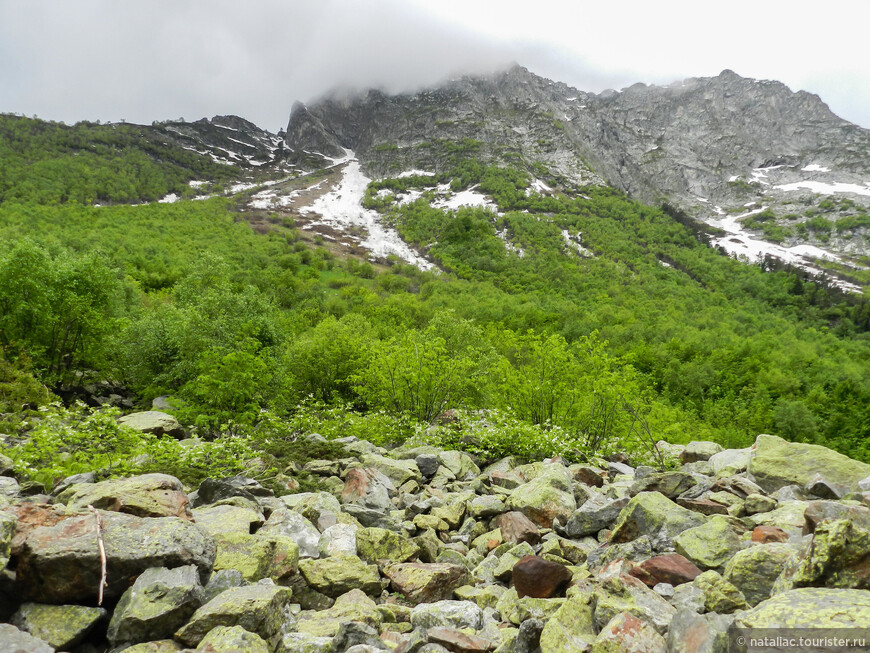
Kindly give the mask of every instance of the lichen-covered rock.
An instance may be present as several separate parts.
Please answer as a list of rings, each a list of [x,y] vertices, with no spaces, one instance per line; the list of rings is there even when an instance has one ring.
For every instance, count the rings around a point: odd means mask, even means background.
[[[670,626],[667,639],[667,652],[672,653],[726,653],[729,649],[729,642],[728,629],[735,618],[730,615],[708,614],[700,615],[691,610],[684,609],[677,612]]]
[[[380,578],[377,566],[367,564],[358,557],[347,555],[339,555],[321,559],[304,559],[299,561],[299,569],[308,584],[317,591],[331,597],[337,597],[354,589],[359,589],[368,594],[379,594],[381,590]]]
[[[441,465],[445,468],[458,480],[463,481],[472,479],[480,474],[480,470],[471,457],[467,453],[459,451],[443,451],[438,454]]]
[[[267,643],[258,634],[250,632],[240,626],[218,626],[210,631],[201,641],[197,649],[198,653],[270,653],[270,649]]]
[[[460,629],[470,628],[478,632],[483,626],[483,611],[475,603],[468,601],[442,600],[435,602],[425,603],[415,607],[410,614],[410,620],[415,628],[424,629],[441,626]]]
[[[316,558],[320,556],[319,545],[321,534],[311,522],[299,513],[286,509],[279,509],[272,512],[262,528],[258,531],[256,535],[279,535],[288,538],[297,544],[300,558]]]
[[[832,521],[844,519],[849,520],[853,525],[866,530],[870,530],[870,508],[849,502],[825,500],[821,501],[813,501],[808,503],[804,512],[804,516],[808,532],[814,532],[818,525],[825,521]]]
[[[16,530],[16,519],[11,515],[4,512],[0,512],[0,569],[5,568],[9,561],[11,549],[12,540]]]
[[[669,471],[652,473],[635,481],[630,488],[630,494],[633,496],[643,492],[653,491],[662,493],[670,499],[674,499],[698,484],[697,480],[690,473],[679,471]]]
[[[176,418],[166,413],[158,411],[143,411],[134,413],[122,417],[117,421],[123,425],[134,429],[141,432],[157,435],[167,435],[177,438],[183,438],[185,434],[184,430]]]
[[[334,649],[332,645],[333,636],[317,636],[301,632],[291,632],[284,635],[278,642],[276,646],[275,653],[334,653]]]
[[[749,471],[761,487],[768,492],[772,492],[782,487],[793,484],[805,486],[818,474],[831,483],[844,486],[849,491],[858,491],[858,483],[870,475],[870,465],[851,459],[844,455],[822,446],[788,441],[772,435],[759,435],[756,440],[749,466]]]
[[[13,625],[0,623],[0,640],[3,644],[5,649],[13,653],[54,653],[54,649],[50,645],[28,633],[18,629]]]
[[[136,643],[169,637],[188,620],[202,604],[204,593],[196,567],[186,566],[172,569],[160,568],[151,568],[142,573],[122,596],[113,613],[107,636],[110,642],[116,645],[122,643]]]
[[[364,466],[374,468],[390,479],[397,488],[408,480],[413,480],[420,482],[424,479],[419,469],[414,460],[398,460],[375,454],[367,454],[362,456],[361,461]]]
[[[143,643],[135,644],[127,648],[123,649],[124,653],[177,653],[184,650],[184,646],[175,640],[164,639]]]
[[[402,594],[410,601],[417,604],[449,599],[452,595],[454,589],[468,582],[470,578],[466,567],[462,565],[439,563],[398,563],[389,565],[384,568],[384,575],[390,579],[393,590]]]
[[[666,632],[675,610],[666,600],[637,579],[627,575],[606,579],[595,591],[595,603],[594,618],[598,631],[620,612],[627,612],[650,623],[661,635]]]
[[[627,612],[620,612],[612,618],[601,630],[598,634],[592,648],[592,653],[666,653],[666,639],[645,621]]]
[[[267,641],[281,634],[289,615],[289,606],[292,600],[292,591],[288,588],[265,584],[256,584],[244,587],[229,589],[195,611],[187,624],[176,632],[176,638],[188,646],[196,647],[209,632],[219,626],[240,626],[250,632],[258,634]]]
[[[178,478],[164,474],[154,473],[127,478],[112,479],[96,483],[75,484],[69,487],[57,496],[57,501],[66,504],[70,510],[84,510],[89,504],[99,509],[130,514],[142,517],[158,517],[173,516],[193,520],[188,499]]]
[[[228,533],[238,533],[247,535],[261,526],[265,520],[262,514],[259,510],[249,506],[227,505],[212,505],[210,506],[196,508],[192,510],[193,518],[196,523],[215,538]]]
[[[217,555],[213,566],[216,571],[231,569],[238,570],[247,581],[252,582],[265,578],[281,581],[295,573],[299,562],[299,549],[296,543],[288,537],[272,533],[258,533],[254,535],[238,533],[225,534],[217,540]]]
[[[597,534],[600,530],[610,527],[617,519],[621,511],[630,502],[628,497],[613,499],[602,494],[596,492],[577,509],[569,518],[563,529],[565,535],[571,538],[578,538]]]
[[[23,599],[49,603],[70,603],[95,601],[100,580],[101,567],[96,539],[96,522],[93,514],[89,512],[71,516],[52,525],[29,529],[18,550],[17,585]],[[201,575],[210,572],[216,555],[216,545],[211,536],[191,522],[174,517],[158,518],[141,518],[122,513],[99,511],[107,561],[107,586],[104,593],[107,598],[119,597],[129,586],[129,580],[151,567],[175,567],[195,564]]]
[[[679,455],[679,458],[682,463],[691,463],[701,461],[708,461],[714,455],[724,450],[718,443],[706,441],[693,441],[688,443]]]
[[[420,551],[420,547],[406,536],[389,530],[378,528],[363,528],[356,531],[356,544],[359,557],[369,563],[383,565],[390,563],[397,563],[404,562],[418,555]]]
[[[97,623],[106,616],[107,612],[104,608],[72,605],[53,605],[26,603],[21,605],[10,621],[15,626],[59,650],[68,650],[80,644]],[[0,641],[4,641],[1,634]]]
[[[798,588],[776,595],[760,603],[753,608],[737,616],[735,626],[741,628],[864,628],[870,623],[870,593],[865,590],[820,588]]]
[[[724,569],[724,578],[735,586],[744,596],[749,605],[753,606],[770,597],[774,584],[786,564],[796,553],[795,549],[786,544],[778,543],[770,543],[753,546],[738,552],[729,560]]]
[[[806,524],[804,516],[808,503],[803,501],[787,501],[779,503],[777,509],[767,512],[755,514],[744,519],[754,526],[773,526],[781,529],[791,535],[800,536]]]
[[[850,589],[870,589],[870,531],[857,527],[847,520],[827,521],[818,525],[811,541],[801,553],[795,574],[791,578],[791,587],[824,587]]]
[[[350,621],[360,622],[376,628],[380,626],[384,619],[383,614],[373,600],[360,590],[354,589],[338,597],[331,608],[317,611],[304,611],[298,615],[296,628],[299,632],[311,637],[334,637],[337,633],[342,622]]]
[[[357,526],[346,524],[335,524],[325,529],[321,534],[318,547],[319,552],[321,557],[326,557],[343,554],[357,556],[357,551],[356,534],[358,530]]]
[[[555,519],[566,522],[577,508],[572,488],[572,476],[566,467],[556,463],[545,466],[542,472],[531,481],[513,490],[505,503],[509,508],[523,513],[531,520],[543,528],[551,528]]]
[[[576,651],[580,652],[590,650],[597,636],[596,632],[593,607],[588,594],[579,594],[568,598],[546,623],[541,633],[539,643],[542,653],[563,653],[569,651]]]
[[[724,516],[717,515],[709,518],[705,524],[684,531],[674,538],[674,546],[677,552],[702,569],[719,569],[738,551],[743,547],[743,543],[732,521]]]
[[[654,492],[642,492],[631,499],[621,511],[613,528],[610,538],[611,543],[629,542],[645,534],[656,539],[672,539],[684,531],[701,525],[706,521],[705,517],[678,505],[660,493]]]
[[[704,593],[705,611],[723,614],[728,614],[749,607],[742,593],[731,583],[726,580],[716,571],[711,570],[703,573],[694,579],[693,585]]]
[[[493,495],[480,495],[473,498],[468,505],[468,512],[474,519],[488,519],[499,515],[507,510],[504,501],[501,497]]]

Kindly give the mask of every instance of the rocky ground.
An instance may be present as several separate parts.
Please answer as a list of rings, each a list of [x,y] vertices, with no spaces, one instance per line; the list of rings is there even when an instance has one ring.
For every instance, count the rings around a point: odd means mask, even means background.
[[[509,457],[481,470],[469,454],[426,447],[386,449],[350,437],[344,441],[353,457],[307,463],[329,491],[276,496],[249,478],[210,479],[189,493],[175,477],[159,474],[95,482],[91,474],[65,480],[49,495],[33,495],[7,471],[0,481],[0,613],[0,650],[33,653],[48,651],[158,653],[184,650],[264,653],[421,652],[726,651],[735,628],[817,627],[868,627],[870,615],[870,467],[824,448],[761,435],[750,449],[723,451],[716,443],[659,444],[677,463],[667,471],[615,461],[601,468],[549,460],[519,466]]]

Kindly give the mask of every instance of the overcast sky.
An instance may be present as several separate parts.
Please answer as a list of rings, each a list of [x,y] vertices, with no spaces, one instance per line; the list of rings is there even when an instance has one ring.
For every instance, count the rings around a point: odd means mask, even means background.
[[[241,115],[274,132],[285,125],[294,100],[309,101],[337,86],[379,87],[389,91],[413,90],[465,72],[489,72],[515,61],[536,73],[593,92],[638,83],[667,83],[693,76],[712,76],[729,67],[742,76],[780,80],[792,88],[816,92],[840,116],[870,129],[870,50],[866,34],[870,20],[870,0],[730,0],[726,2],[695,0],[534,0],[247,0],[0,0],[0,110],[71,122],[82,119],[141,122],[182,117],[188,120],[228,113]]]

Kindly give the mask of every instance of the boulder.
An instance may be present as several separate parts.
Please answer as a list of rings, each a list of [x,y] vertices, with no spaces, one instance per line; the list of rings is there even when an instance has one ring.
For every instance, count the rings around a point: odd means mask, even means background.
[[[320,556],[319,546],[321,534],[311,522],[299,513],[286,509],[279,509],[273,511],[263,526],[256,535],[277,535],[288,538],[297,545],[300,558],[316,558]]]
[[[158,436],[165,435],[180,439],[185,437],[185,433],[183,428],[176,418],[166,413],[158,411],[144,411],[129,414],[120,418],[118,422],[123,425],[144,433],[154,434]]]
[[[628,497],[612,499],[600,493],[596,493],[580,506],[569,518],[563,529],[565,535],[571,538],[577,538],[596,534],[601,530],[609,527],[615,522],[621,510],[630,502]]]
[[[686,472],[676,471],[661,472],[652,473],[635,481],[630,488],[630,495],[633,496],[643,492],[653,491],[662,493],[670,499],[674,499],[698,484],[692,474]]]
[[[724,614],[732,613],[747,608],[748,605],[742,593],[731,583],[726,580],[716,571],[710,570],[701,574],[693,580],[693,585],[702,591],[704,595],[704,606],[706,611]]]
[[[178,478],[164,474],[153,473],[127,478],[107,480],[97,483],[73,484],[57,496],[57,502],[66,504],[70,510],[84,510],[89,504],[99,509],[130,514],[141,517],[164,517],[171,516],[193,520],[188,499]]]
[[[441,465],[449,471],[456,480],[463,481],[470,480],[476,477],[481,473],[479,468],[471,457],[466,453],[458,451],[443,451],[438,454]]]
[[[619,514],[610,537],[610,543],[629,542],[645,534],[657,540],[665,540],[672,539],[687,529],[699,526],[705,522],[705,517],[678,505],[660,493],[654,492],[642,492],[631,499]]]
[[[753,546],[736,553],[726,564],[723,577],[741,591],[749,605],[753,606],[770,597],[774,584],[786,564],[797,553],[791,546],[780,543],[772,543]]]
[[[96,539],[96,520],[91,512],[73,515],[51,526],[31,527],[18,550],[17,584],[22,599],[48,603],[87,602],[96,600],[101,574],[101,566]],[[109,599],[118,597],[129,587],[129,581],[150,567],[195,565],[202,577],[210,572],[215,559],[216,547],[214,540],[204,531],[191,522],[174,517],[156,518],[142,518],[122,513],[99,511],[102,524],[101,531],[106,553],[107,584],[104,594]]]
[[[667,601],[636,578],[623,574],[605,580],[594,590],[595,602],[594,616],[596,628],[600,630],[614,617],[621,612],[627,612],[650,623],[660,635],[665,633],[676,610]]]
[[[494,523],[499,530],[502,541],[517,544],[522,542],[526,542],[533,545],[538,543],[541,537],[538,526],[521,512],[516,511],[512,511],[500,515],[496,518]]]
[[[742,449],[727,449],[717,453],[710,457],[708,461],[713,471],[714,476],[718,478],[732,476],[739,474],[746,471],[748,467],[751,454],[751,448],[746,448]]]
[[[317,636],[301,632],[293,632],[284,634],[282,639],[277,642],[275,653],[334,653],[334,649],[332,645],[333,636]]]
[[[610,653],[614,651],[619,651],[623,653],[666,653],[666,639],[645,621],[627,612],[621,612],[613,616],[598,634],[592,648],[592,653]]]
[[[636,567],[632,569],[629,573],[644,582],[648,587],[653,587],[660,583],[665,583],[675,586],[690,582],[703,571],[682,555],[674,553],[657,556],[646,560]]]
[[[749,466],[749,471],[760,486],[769,493],[791,484],[806,486],[819,473],[827,482],[843,486],[849,491],[857,491],[859,482],[870,476],[870,465],[856,461],[823,446],[790,442],[772,435],[758,435]]]
[[[23,603],[9,621],[15,626],[59,650],[68,650],[79,645],[97,624],[101,620],[108,614],[104,608],[72,605],[51,605],[31,603]],[[4,641],[1,636],[0,641]]]
[[[396,494],[396,487],[392,480],[378,470],[371,468],[361,468],[357,467],[348,470],[340,497],[343,504],[356,504],[383,513],[394,507],[390,497]]]
[[[577,507],[572,488],[573,479],[568,469],[556,462],[545,466],[542,472],[531,481],[513,490],[506,501],[507,507],[523,513],[531,520],[543,528],[550,528],[556,518],[565,523]]]
[[[169,637],[188,620],[203,603],[203,590],[196,567],[191,565],[174,569],[151,568],[142,573],[122,596],[113,613],[108,630],[107,638],[114,644],[142,642]]]
[[[0,642],[2,642],[5,650],[15,653],[54,653],[54,648],[42,640],[37,638],[30,634],[19,629],[13,625],[0,623]]]
[[[500,497],[492,495],[478,495],[473,498],[468,505],[468,512],[470,516],[476,519],[488,519],[496,516],[506,511],[504,500]]]
[[[219,626],[211,630],[201,641],[197,649],[200,653],[270,653],[270,648],[264,640],[259,635],[249,632],[239,625],[234,626]]]
[[[393,590],[404,595],[407,600],[416,604],[427,603],[448,599],[453,596],[453,590],[469,581],[469,576],[467,567],[460,565],[441,563],[396,563],[388,565],[384,568],[384,575],[390,579]]]
[[[837,501],[812,501],[806,507],[804,515],[808,532],[814,532],[821,522],[845,519],[860,528],[870,531],[870,508],[864,506],[844,503]]]
[[[383,615],[373,600],[360,590],[352,590],[338,597],[331,608],[315,611],[307,611],[300,613],[297,619],[297,630],[307,637],[324,637],[333,638],[337,633],[342,623],[352,621],[366,624],[376,628],[380,627],[383,620]],[[288,639],[294,639],[286,635],[284,637],[285,647],[288,653],[306,650],[302,648],[295,649],[287,647]]]
[[[589,651],[597,636],[594,617],[594,609],[591,603],[591,596],[587,594],[578,594],[567,599],[545,624],[540,636],[539,645],[542,653],[563,653],[569,651]]]
[[[214,537],[219,537],[225,534],[242,534],[247,535],[257,530],[265,521],[261,511],[252,507],[227,504],[221,504],[196,508],[192,510],[193,519],[198,525]]]
[[[566,566],[558,563],[548,561],[534,555],[523,556],[512,568],[512,583],[516,590],[519,598],[526,596],[537,598],[549,598],[557,596],[565,588],[572,578],[572,574]]]
[[[679,454],[679,460],[683,463],[690,463],[702,461],[707,461],[714,455],[724,450],[718,443],[706,441],[692,441],[686,445],[685,449]]]
[[[264,487],[256,480],[240,475],[222,479],[205,479],[200,485],[197,491],[197,496],[194,505],[199,506],[213,504],[220,501],[234,497],[241,497],[257,505],[258,498],[272,496],[273,492]]]
[[[382,590],[377,565],[366,565],[359,557],[343,554],[321,559],[304,559],[299,561],[299,570],[309,585],[314,589],[330,597],[337,597],[354,589],[359,589],[368,594],[379,594]]]
[[[805,548],[800,555],[797,569],[791,580],[792,587],[822,587],[850,589],[870,589],[870,531],[861,528],[846,519],[829,522],[823,522],[817,526],[811,542]]]
[[[355,526],[347,524],[335,524],[325,529],[321,534],[318,546],[320,556],[326,557],[343,554],[357,556],[357,551],[356,534],[359,529]]]
[[[434,602],[429,602],[415,606],[410,614],[410,620],[414,628],[427,630],[434,627],[446,627],[460,629],[469,628],[475,631],[480,630],[484,624],[484,613],[475,603],[468,601],[442,600]]]
[[[705,524],[686,530],[674,538],[674,546],[677,552],[702,569],[720,569],[738,551],[744,546],[740,536],[731,520],[723,516],[717,515],[709,518]]]
[[[730,643],[728,629],[735,618],[730,615],[708,614],[701,615],[691,610],[681,609],[675,615],[670,626],[667,639],[667,653],[727,653]]]
[[[418,482],[422,482],[423,478],[420,470],[413,460],[398,460],[372,453],[361,456],[361,461],[364,467],[373,468],[387,477],[397,487],[410,480],[414,480]]]
[[[288,588],[265,584],[257,584],[227,590],[196,610],[186,625],[179,629],[174,636],[189,647],[196,647],[205,636],[218,626],[239,626],[250,632],[255,633],[267,641],[281,634],[289,615],[289,607],[292,600],[292,591]]]
[[[773,526],[757,526],[752,530],[751,540],[756,543],[765,544],[775,542],[787,542],[789,539],[788,533],[780,528]]]
[[[787,629],[802,628],[821,628],[825,629],[840,628],[865,628],[870,622],[870,593],[865,590],[821,588],[802,588],[791,590],[777,595],[738,615],[734,625],[739,628],[783,628]]]
[[[359,557],[369,563],[383,566],[389,563],[399,563],[404,562],[420,554],[420,547],[412,540],[407,537],[386,529],[376,528],[363,528],[356,531],[356,544]]]
[[[277,582],[285,579],[295,574],[299,560],[299,548],[295,542],[288,537],[272,533],[259,532],[254,535],[239,533],[225,534],[217,539],[217,554],[213,566],[215,571],[235,569],[240,572],[246,581],[253,582],[265,578],[269,578]]]
[[[473,635],[467,634],[454,628],[442,627],[437,626],[429,629],[427,633],[428,641],[442,645],[449,651],[453,653],[484,653],[495,649],[495,643],[487,639]]]

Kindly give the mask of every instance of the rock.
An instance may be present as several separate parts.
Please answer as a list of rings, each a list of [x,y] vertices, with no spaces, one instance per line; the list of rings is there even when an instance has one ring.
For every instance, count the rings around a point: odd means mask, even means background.
[[[822,628],[826,629],[839,628],[865,628],[870,622],[870,593],[864,590],[819,588],[800,588],[776,595],[751,609],[737,616],[734,626],[740,628]]]
[[[830,499],[837,500],[843,497],[849,490],[844,486],[830,482],[821,475],[817,473],[807,482],[804,488],[808,494],[824,499]]]
[[[727,581],[715,571],[709,570],[695,578],[692,584],[704,593],[704,605],[707,612],[726,614],[745,609],[749,607],[742,593],[731,583]]]
[[[340,496],[342,504],[355,504],[381,512],[386,512],[394,507],[390,497],[396,494],[396,487],[392,480],[378,470],[371,468],[352,468],[346,473],[345,484]]]
[[[248,584],[238,570],[230,569],[226,569],[213,572],[203,590],[203,604],[208,602],[227,589],[246,586]]]
[[[200,653],[271,653],[268,645],[259,635],[250,632],[239,626],[218,626],[210,631],[201,641],[197,649]]]
[[[592,647],[592,653],[609,653],[616,651],[627,653],[666,653],[666,640],[651,625],[627,612],[620,612],[611,619],[600,631]]]
[[[572,574],[565,565],[547,561],[535,555],[527,555],[522,558],[513,566],[512,575],[512,582],[520,599],[526,596],[537,598],[549,598],[557,596],[572,579]]]
[[[632,569],[629,573],[642,581],[649,587],[653,587],[660,583],[666,583],[675,586],[692,581],[703,572],[696,565],[682,555],[674,553],[657,556],[644,561],[638,566]]]
[[[540,636],[540,649],[542,653],[557,653],[589,651],[596,638],[596,633],[593,608],[590,604],[590,595],[580,595],[570,596],[545,624]]]
[[[596,627],[600,630],[614,617],[621,612],[627,612],[650,623],[660,634],[664,634],[675,612],[674,608],[664,599],[637,579],[627,575],[621,575],[604,580],[595,591],[595,605],[594,616]]]
[[[677,552],[702,569],[719,569],[738,551],[743,547],[740,536],[729,518],[717,515],[712,517],[703,525],[688,529],[674,538],[674,546]]]
[[[488,640],[474,635],[470,635],[454,628],[441,627],[437,626],[429,629],[427,635],[429,642],[433,642],[439,644],[452,653],[484,653],[495,649],[495,644]]]
[[[290,539],[297,545],[299,558],[316,558],[320,556],[319,546],[321,534],[311,522],[297,512],[286,509],[280,509],[272,512],[265,524],[257,533],[257,535],[279,535]]]
[[[521,512],[516,511],[512,511],[499,515],[495,520],[495,524],[500,531],[500,535],[503,541],[515,544],[526,542],[533,545],[540,541],[539,527]]]
[[[196,610],[190,620],[175,635],[178,640],[191,647],[196,647],[209,632],[219,626],[239,626],[250,632],[255,633],[267,641],[280,635],[288,617],[292,593],[288,588],[265,584],[257,584],[227,590]]]
[[[297,630],[307,636],[318,637],[334,637],[337,633],[342,622],[352,621],[363,623],[375,628],[379,628],[383,620],[383,616],[375,602],[360,590],[353,590],[338,597],[332,607],[324,610],[301,612],[297,619]]]
[[[492,495],[481,495],[473,498],[468,505],[468,512],[474,519],[488,519],[505,512],[506,508],[503,498]]]
[[[541,549],[539,553],[543,556],[549,554],[556,555],[574,565],[581,565],[586,561],[589,551],[596,547],[588,540],[577,541],[550,535],[548,539],[543,542]]]
[[[685,448],[679,456],[680,463],[691,463],[701,461],[708,461],[714,455],[724,450],[718,443],[705,441],[691,441]]]
[[[870,531],[858,527],[848,520],[822,522],[817,526],[811,542],[800,555],[797,569],[791,581],[792,587],[821,587],[870,590]]]
[[[532,653],[540,649],[540,641],[545,622],[540,619],[531,618],[521,622],[514,644],[513,653]]]
[[[764,513],[759,513],[748,517],[744,520],[754,526],[762,525],[765,526],[774,526],[780,528],[791,535],[800,535],[804,530],[806,523],[804,516],[808,503],[799,501],[791,501],[787,502],[780,502],[778,506],[775,510]]]
[[[374,650],[384,650],[388,648],[378,636],[378,631],[371,626],[364,623],[352,621],[344,621],[340,626],[333,640],[333,648],[338,651],[346,651],[361,646],[369,647]]]
[[[359,557],[367,562],[381,566],[391,563],[399,563],[404,562],[418,555],[421,548],[412,540],[395,532],[379,528],[363,528],[356,531],[356,544]]]
[[[745,472],[748,468],[751,451],[749,447],[744,449],[727,449],[715,454],[709,458],[708,462],[711,466],[714,474],[717,478],[731,476]]]
[[[0,642],[2,642],[5,651],[12,653],[54,653],[54,649],[50,645],[28,633],[20,630],[13,625],[0,623]]]
[[[51,495],[56,496],[72,485],[81,484],[96,483],[96,474],[93,472],[86,472],[69,476],[56,483],[52,490]]]
[[[173,640],[164,639],[145,643],[136,644],[127,648],[123,649],[124,653],[177,653],[184,650],[184,646]]]
[[[176,418],[166,413],[158,411],[144,411],[142,412],[132,413],[121,418],[117,421],[123,425],[144,433],[154,434],[158,436],[165,435],[180,439],[185,437],[185,431]]]
[[[495,579],[507,583],[512,576],[512,571],[515,564],[522,558],[529,555],[534,555],[534,549],[527,543],[523,543],[513,546],[507,543],[494,550],[490,557],[497,559],[498,564],[494,566],[492,570]]]
[[[147,474],[129,478],[113,479],[96,483],[75,484],[69,487],[58,495],[57,501],[66,504],[71,511],[82,510],[91,505],[99,509],[130,514],[141,517],[158,517],[173,516],[193,520],[188,498],[184,492],[182,484],[177,478],[164,474]]]
[[[668,633],[667,644],[667,652],[672,653],[726,653],[729,649],[729,643],[728,628],[734,620],[734,616],[713,614],[700,615],[693,611],[684,609],[677,612],[673,619]]]
[[[260,511],[252,508],[234,505],[213,505],[206,507],[194,508],[192,512],[193,518],[197,525],[214,537],[218,537],[224,534],[242,534],[247,535],[255,531],[266,521]]]
[[[439,458],[437,455],[429,453],[422,453],[415,458],[415,463],[423,477],[427,479],[433,477],[441,463]]]
[[[592,550],[587,556],[587,565],[589,569],[595,569],[603,567],[619,560],[638,562],[645,560],[653,556],[653,546],[650,537],[645,535],[630,542],[613,544]]]
[[[775,582],[789,559],[793,557],[796,553],[792,547],[781,543],[772,543],[754,546],[737,552],[726,564],[723,577],[741,591],[750,606],[755,606],[760,602],[770,597]]]
[[[107,637],[112,644],[144,642],[169,637],[188,620],[203,603],[203,589],[195,566],[190,565],[173,569],[151,568],[143,572],[123,595],[114,611],[109,625]]]
[[[610,543],[630,542],[644,533],[657,539],[672,539],[685,530],[699,526],[705,522],[705,517],[679,506],[660,493],[654,492],[642,492],[631,499],[619,514],[610,537]]]
[[[468,454],[460,451],[443,451],[438,454],[441,465],[447,469],[457,480],[462,481],[470,480],[476,477],[481,473],[479,468]]]
[[[9,621],[19,629],[32,635],[56,649],[67,650],[79,645],[93,628],[108,614],[104,608],[72,605],[50,605],[31,603],[23,603]],[[6,642],[0,634],[0,641]]]
[[[673,471],[667,472],[653,473],[643,478],[636,480],[632,485],[630,489],[630,495],[634,496],[642,492],[646,492],[650,491],[659,492],[669,498],[674,499],[698,484],[693,476],[687,472]]]
[[[674,592],[673,596],[669,598],[669,602],[678,610],[688,610],[697,613],[703,613],[705,610],[705,596],[703,591],[699,588],[692,584],[683,584],[674,588]]]
[[[18,549],[17,585],[23,599],[47,603],[88,602],[96,600],[101,568],[96,540],[96,521],[92,513],[71,516],[51,526],[31,528]],[[151,567],[175,567],[195,564],[202,576],[210,572],[216,555],[216,547],[213,539],[193,523],[179,518],[141,518],[121,513],[99,511],[107,562],[107,584],[104,595],[110,599],[120,596],[129,584],[129,580]]]
[[[468,571],[464,566],[444,563],[397,563],[388,565],[384,569],[384,575],[390,579],[393,590],[402,594],[411,602],[416,604],[425,603],[448,599],[453,596],[453,590],[469,581]]]
[[[418,605],[411,611],[410,620],[414,628],[425,629],[436,627],[446,627],[459,629],[468,628],[478,631],[484,626],[484,613],[475,603],[468,601],[442,600],[435,602],[429,602]]]
[[[608,472],[611,478],[621,475],[635,477],[635,472],[634,468],[624,462],[610,461],[608,464]]]
[[[775,509],[777,505],[777,501],[771,497],[769,497],[759,494],[751,494],[746,497],[744,505],[745,514],[752,515],[762,513],[769,512]]]
[[[245,498],[254,504],[258,503],[258,498],[272,496],[272,492],[253,479],[240,475],[222,479],[205,479],[200,485],[197,491],[197,500],[193,503],[197,506],[213,504],[219,501],[235,497]]]
[[[789,538],[788,534],[780,528],[773,526],[756,526],[752,532],[751,539],[753,542],[763,544],[775,542],[787,542]]]
[[[500,616],[502,621],[506,621],[518,626],[523,621],[530,618],[540,619],[546,622],[561,606],[564,602],[565,598],[537,598],[529,597],[519,598],[515,588],[510,588],[501,595],[495,609]]]
[[[0,569],[5,568],[8,563],[10,558],[12,541],[16,530],[16,520],[14,516],[0,511]]]
[[[466,503],[470,501],[474,495],[470,493],[459,495],[445,495],[445,504],[441,506],[435,507],[431,510],[431,516],[437,518],[442,519],[448,526],[449,530],[454,530],[459,527],[463,520],[466,510]]]
[[[0,499],[14,500],[18,498],[21,493],[21,488],[19,482],[14,478],[4,476],[0,476]],[[4,504],[0,504],[1,507]]]
[[[849,491],[858,491],[858,483],[870,475],[870,465],[853,460],[841,454],[819,445],[789,442],[779,437],[768,435],[758,435],[749,467],[750,472],[757,482],[765,491],[770,492],[791,484],[805,486],[819,474],[828,482],[845,487]]]
[[[564,523],[576,509],[576,503],[573,494],[571,473],[561,464],[554,463],[546,465],[541,473],[536,478],[512,491],[506,502],[509,508],[523,513],[531,520],[543,528],[551,528],[555,519],[559,519]]]
[[[862,529],[870,530],[870,508],[857,505],[851,505],[835,501],[813,501],[807,504],[804,514],[807,530],[813,533],[821,522],[846,519]]]
[[[331,557],[317,560],[311,559],[304,559],[299,561],[299,569],[308,584],[314,589],[330,597],[337,597],[354,589],[359,589],[368,594],[379,594],[381,590],[380,578],[377,566],[373,565],[368,565],[356,556],[344,555],[337,555]]]
[[[596,493],[576,510],[568,519],[563,530],[565,535],[571,538],[577,538],[596,534],[601,530],[609,527],[615,522],[621,511],[629,502],[628,497],[616,499],[611,499],[601,494]]]
[[[592,487],[596,487],[601,488],[604,484],[604,471],[598,468],[585,465],[577,465],[569,466],[569,471],[571,472],[575,482],[583,484]]]
[[[707,516],[719,514],[720,515],[728,515],[728,507],[720,503],[707,499],[698,499],[678,497],[676,503],[680,506]]]
[[[333,636],[317,636],[299,632],[291,632],[283,635],[283,637],[276,646],[275,653],[334,653],[334,649],[332,645]]]
[[[422,482],[423,478],[420,470],[414,461],[406,460],[397,460],[373,453],[362,455],[361,461],[364,467],[373,468],[387,477],[397,487],[410,480],[414,480],[418,482]]]
[[[218,548],[214,566],[215,571],[230,569],[238,570],[247,581],[253,582],[266,578],[281,582],[295,573],[299,562],[299,549],[296,543],[288,537],[272,533],[259,532],[254,535],[235,533],[225,534],[217,540]]]
[[[357,556],[357,550],[356,535],[358,527],[346,524],[336,524],[329,527],[323,531],[320,537],[318,548],[320,555],[324,557],[343,554]]]

